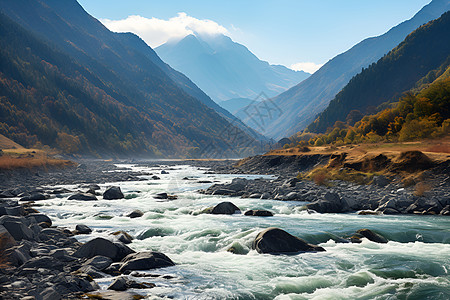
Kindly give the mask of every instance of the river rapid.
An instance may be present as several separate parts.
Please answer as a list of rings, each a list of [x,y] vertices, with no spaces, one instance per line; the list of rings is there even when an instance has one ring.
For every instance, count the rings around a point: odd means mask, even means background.
[[[93,229],[93,234],[76,236],[82,243],[98,236],[110,238],[113,231],[124,230],[136,238],[128,245],[136,251],[149,250],[163,252],[177,264],[173,267],[151,270],[146,273],[169,275],[138,280],[156,283],[156,288],[134,291],[152,299],[166,298],[185,299],[450,299],[450,218],[441,216],[409,216],[405,215],[367,216],[352,214],[308,214],[303,208],[304,202],[246,199],[199,194],[197,190],[207,188],[213,183],[200,183],[206,181],[223,184],[237,177],[252,179],[271,176],[210,174],[207,169],[183,165],[151,167],[136,165],[119,165],[124,168],[156,174],[162,179],[153,181],[151,175],[141,176],[143,181],[109,183],[101,185],[102,189],[112,185],[119,185],[127,198],[118,200],[79,201],[67,200],[70,194],[64,194],[57,198],[41,201],[38,209],[49,216],[55,225],[74,229],[76,224],[85,224]],[[278,227],[311,243],[321,245],[327,252],[292,255],[277,255],[259,254],[251,248],[252,241],[260,231],[269,227]],[[378,244],[364,239],[361,244],[335,242],[344,237],[349,237],[360,228],[369,228],[391,240],[386,244]],[[242,214],[228,215],[199,214],[202,210],[224,201],[231,201],[241,209]],[[265,209],[274,213],[274,217],[251,217],[242,215],[248,209]],[[158,192],[165,192],[179,196],[176,200],[157,200],[152,197]],[[142,217],[131,219],[125,216],[136,208],[145,213]],[[113,277],[96,280],[104,290],[112,282]],[[242,255],[232,254],[226,250],[232,246],[246,254]],[[162,170],[167,170],[168,174],[160,174]],[[78,186],[61,186],[74,189]]]

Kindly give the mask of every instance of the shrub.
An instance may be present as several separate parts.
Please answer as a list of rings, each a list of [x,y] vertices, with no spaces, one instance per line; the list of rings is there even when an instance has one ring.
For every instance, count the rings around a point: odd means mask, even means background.
[[[415,195],[420,197],[424,196],[424,194],[432,189],[432,186],[428,183],[422,182],[418,182],[415,187],[415,191],[414,193]]]

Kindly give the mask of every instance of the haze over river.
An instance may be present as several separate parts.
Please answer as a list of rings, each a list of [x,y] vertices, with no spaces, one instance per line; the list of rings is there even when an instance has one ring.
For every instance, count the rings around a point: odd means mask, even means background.
[[[110,232],[123,230],[135,237],[130,247],[138,251],[149,250],[163,252],[175,262],[177,266],[149,271],[147,273],[169,275],[173,277],[141,278],[136,279],[155,283],[157,288],[135,291],[151,298],[166,297],[180,299],[450,299],[450,218],[441,216],[416,216],[412,215],[382,216],[364,216],[353,214],[309,214],[302,209],[304,202],[249,199],[203,195],[197,190],[207,188],[213,183],[199,183],[199,181],[228,182],[237,177],[255,179],[263,176],[209,174],[206,169],[183,165],[172,166],[148,167],[137,165],[120,165],[135,170],[157,174],[162,180],[152,180],[150,175],[142,176],[146,181],[110,183],[101,186],[102,190],[109,185],[119,185],[127,199],[113,200],[83,201],[66,200],[70,194],[38,202],[44,206],[37,208],[49,216],[55,225],[74,229],[76,224],[86,224],[94,230],[92,234],[76,236],[83,242],[98,236],[111,237]],[[327,252],[292,255],[277,255],[259,254],[251,248],[252,241],[260,231],[269,227],[278,227],[311,243],[321,245]],[[368,228],[381,234],[390,240],[387,244],[378,244],[365,239],[359,244],[334,242],[343,237],[349,237],[360,228]],[[224,201],[231,201],[241,209],[242,214],[228,215],[198,214],[204,209]],[[274,212],[274,217],[251,217],[242,215],[247,209],[264,209]],[[178,200],[157,200],[152,196],[160,191],[178,195]],[[125,216],[136,208],[145,213],[142,217],[131,219]],[[101,287],[105,288],[113,281],[112,277],[97,280]],[[248,254],[238,255],[226,251],[232,246]],[[168,174],[160,174],[162,170],[167,170]],[[66,186],[75,190],[77,186]]]

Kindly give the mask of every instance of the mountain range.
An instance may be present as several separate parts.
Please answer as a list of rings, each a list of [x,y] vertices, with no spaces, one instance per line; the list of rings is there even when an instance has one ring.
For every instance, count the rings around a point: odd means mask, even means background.
[[[248,130],[240,129],[245,126],[239,123],[227,112],[218,113],[214,109],[221,110],[214,102],[186,77],[161,61],[154,51],[134,35],[112,33],[97,20],[91,16],[74,0],[61,1],[55,0],[19,0],[15,1],[1,0],[0,5],[2,28],[0,35],[2,46],[0,103],[2,107],[0,133],[27,146],[39,143],[58,148],[82,149],[92,154],[109,153],[119,155],[138,153],[149,155],[182,155],[192,151],[197,152],[213,147],[221,150],[249,148],[255,141]],[[224,131],[233,132],[234,136],[224,134]]]
[[[186,75],[219,104],[232,99],[239,105],[239,98],[254,99],[262,92],[271,97],[275,96],[307,78],[310,74],[300,71],[295,71],[280,65],[272,65],[259,59],[243,45],[235,42],[230,38],[222,34],[212,35],[203,35],[196,33],[176,41],[170,41],[154,49],[159,56],[172,67]]]
[[[404,40],[407,35],[425,23],[437,18],[450,9],[450,0],[434,0],[424,7],[412,18],[394,27],[384,34],[380,36],[366,39],[356,45],[349,50],[333,58],[320,69],[308,78],[290,89],[269,100],[282,110],[282,113],[266,122],[264,128],[261,132],[271,138],[278,138],[289,136],[305,128],[314,120],[316,116],[324,110],[336,95],[350,80],[354,76],[362,70],[378,60]],[[246,117],[241,111],[238,115],[250,126],[257,128],[250,118]]]
[[[421,85],[432,82],[440,72],[436,72],[437,68],[445,71],[450,64],[450,12],[447,12],[440,18],[422,26],[407,36],[405,40],[376,63],[371,65],[353,78],[336,96],[314,122],[307,127],[310,132],[323,133],[338,121],[346,121],[350,112],[354,115],[357,109],[363,115],[370,114],[378,106],[388,101],[397,101],[403,93],[410,90],[416,86],[418,81],[426,77],[427,82],[422,81]],[[352,117],[352,123],[360,120]]]

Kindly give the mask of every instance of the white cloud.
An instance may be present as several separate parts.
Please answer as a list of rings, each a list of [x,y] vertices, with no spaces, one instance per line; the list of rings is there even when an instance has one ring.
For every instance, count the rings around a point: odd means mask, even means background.
[[[180,39],[190,34],[194,34],[196,33],[205,35],[228,34],[228,32],[226,28],[211,20],[202,20],[189,16],[186,13],[182,12],[175,17],[165,20],[152,17],[151,19],[137,15],[133,15],[121,20],[100,19],[101,21],[109,30],[116,32],[131,32],[136,34],[142,38],[147,44],[154,48],[166,42],[171,39]]]
[[[298,71],[304,71],[312,74],[313,73],[315,72],[323,66],[323,64],[316,64],[312,62],[299,62],[301,63],[297,63],[290,66],[291,69]]]

